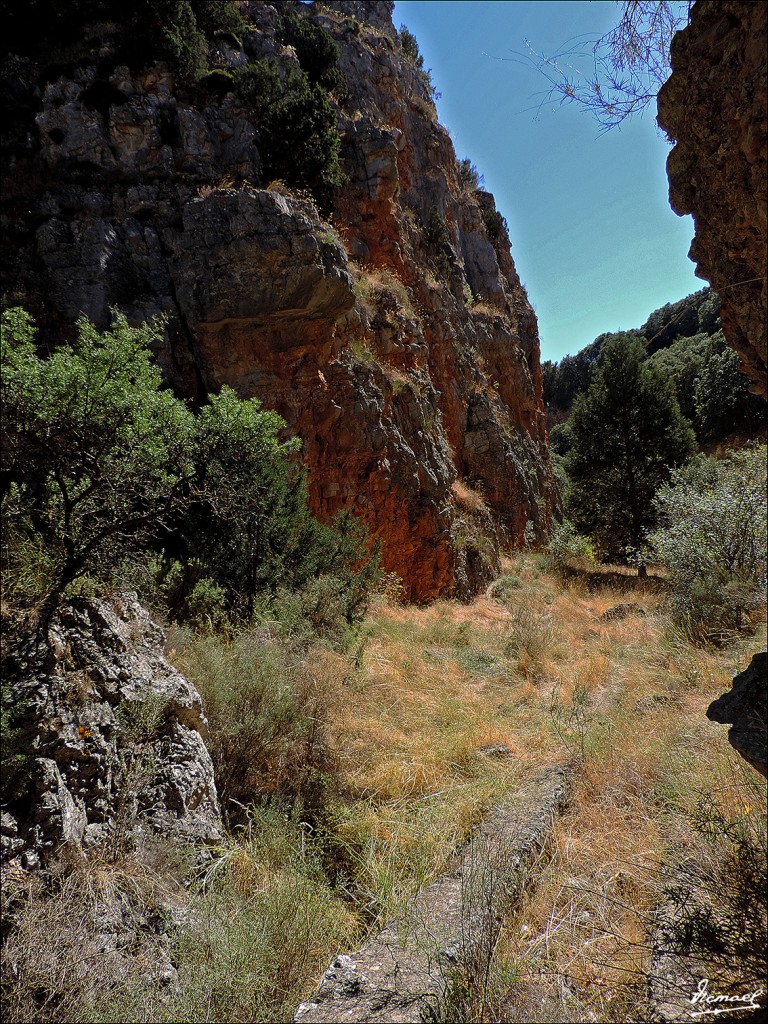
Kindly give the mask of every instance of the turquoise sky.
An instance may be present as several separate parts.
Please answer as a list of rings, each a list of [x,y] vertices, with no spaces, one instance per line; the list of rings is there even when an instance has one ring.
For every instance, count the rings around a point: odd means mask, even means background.
[[[529,41],[534,50],[552,55],[578,36],[597,37],[617,23],[617,3],[583,0],[524,2],[520,0],[396,0],[394,25],[405,24],[416,37],[437,90],[442,94],[437,103],[440,119],[451,133],[459,158],[468,157],[476,164],[509,224],[513,258],[539,318],[542,358],[556,360],[585,346],[600,333],[640,326],[653,310],[704,287],[687,255],[694,230],[691,217],[677,218],[669,206],[665,162],[670,147],[655,126],[655,106],[618,129],[601,133],[599,126],[574,104],[544,103],[548,83],[531,67],[515,59]]]

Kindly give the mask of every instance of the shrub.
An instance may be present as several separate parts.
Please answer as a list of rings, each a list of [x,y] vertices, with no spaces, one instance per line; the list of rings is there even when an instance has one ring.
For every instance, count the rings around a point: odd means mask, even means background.
[[[415,65],[423,83],[432,99],[439,98],[431,79],[431,69],[424,69],[424,59],[420,52],[416,38],[408,29],[405,25],[401,25],[398,33],[398,37],[404,53]]]
[[[344,177],[340,160],[340,139],[337,126],[337,116],[326,91],[320,84],[312,83],[307,75],[288,62],[280,66],[273,60],[258,60],[236,70],[235,80],[241,96],[254,112],[266,180],[282,179],[291,187],[310,190],[319,201],[325,201],[331,189],[343,183]]]
[[[710,787],[699,793],[696,808],[682,809],[680,825],[686,830],[678,839],[679,847],[665,873],[666,883],[660,894],[661,912],[657,911],[654,946],[669,958],[677,971],[686,970],[693,976],[692,990],[705,972],[713,990],[747,992],[761,990],[767,973],[768,931],[766,840],[766,786],[750,768],[741,762],[732,766],[733,776],[713,779]]]
[[[343,73],[339,67],[339,46],[328,31],[297,11],[283,10],[281,16],[281,40],[294,48],[301,67],[311,83],[317,84],[331,92],[337,92],[343,87],[345,79]]]
[[[194,11],[189,0],[174,0],[170,3],[164,0],[162,14],[156,11],[162,20],[158,37],[160,55],[166,57],[173,68],[183,80],[195,82],[204,75],[208,69],[207,60],[207,47],[205,35],[198,26]]]
[[[444,276],[449,276],[456,269],[456,254],[452,244],[450,233],[444,218],[435,210],[431,215],[426,227],[425,236],[430,255],[435,266]]]
[[[690,626],[695,635],[713,637],[722,632],[742,628],[749,613],[764,596],[766,581],[766,447],[762,445],[736,453],[722,461],[701,456],[687,467],[673,473],[671,482],[660,489],[654,503],[663,526],[650,535],[650,540],[656,554],[666,567],[673,587],[671,606],[675,621]]]
[[[487,234],[489,239],[495,247],[500,243],[504,236],[508,231],[508,225],[506,220],[500,212],[494,209],[485,209],[482,215]]]
[[[298,1002],[307,994],[307,979],[319,975],[341,946],[353,942],[356,935],[355,921],[343,902],[327,887],[307,874],[297,857],[289,868],[272,873],[250,853],[247,845],[231,859],[213,887],[193,901],[188,923],[181,931],[172,953],[178,968],[180,985],[161,1019],[260,1022],[290,1020]]]
[[[554,569],[563,568],[570,560],[575,560],[591,562],[595,562],[595,551],[591,540],[578,532],[571,521],[565,520],[555,528],[551,536],[546,552],[547,560]]]
[[[401,45],[405,54],[416,64],[419,69],[423,69],[423,57],[419,50],[417,39],[408,29],[405,25],[401,25],[398,34]]]
[[[481,187],[483,180],[483,176],[478,172],[477,168],[467,157],[458,161],[457,167],[459,182],[464,190],[470,192],[474,191]]]
[[[332,655],[317,650],[305,659],[279,633],[264,626],[240,631],[228,641],[211,633],[199,636],[176,634],[174,662],[200,691],[209,727],[207,742],[213,760],[216,784],[225,820],[231,825],[242,823],[247,806],[275,798],[299,801],[307,817],[320,812],[334,773],[326,739],[326,722],[334,696],[330,684]],[[326,666],[322,692],[316,677],[318,662]]]

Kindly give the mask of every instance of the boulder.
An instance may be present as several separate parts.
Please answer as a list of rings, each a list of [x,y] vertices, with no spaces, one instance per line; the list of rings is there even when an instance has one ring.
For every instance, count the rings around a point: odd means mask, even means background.
[[[165,659],[163,634],[132,594],[110,600],[77,600],[57,611],[46,640],[37,637],[11,645],[6,666],[11,694],[19,712],[14,716],[24,742],[18,745],[26,762],[20,776],[25,779],[3,815],[1,831],[3,858],[20,858],[30,867],[65,853],[78,857],[94,849],[118,855],[143,839],[159,836],[194,844],[216,843],[223,833],[211,759],[204,741],[207,725],[198,691]]]
[[[737,752],[756,770],[764,776],[768,775],[768,651],[754,655],[748,668],[733,678],[732,689],[710,704],[707,710],[707,717],[714,722],[731,725],[728,735],[728,740]]]

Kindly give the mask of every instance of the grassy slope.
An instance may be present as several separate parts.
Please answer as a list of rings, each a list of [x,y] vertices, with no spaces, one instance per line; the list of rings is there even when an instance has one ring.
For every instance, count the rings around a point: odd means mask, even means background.
[[[572,1020],[574,1012],[602,1020],[632,1019],[649,965],[647,933],[659,897],[661,866],[683,851],[701,863],[727,853],[724,832],[734,824],[764,833],[765,788],[725,742],[726,728],[710,724],[704,712],[765,640],[765,622],[755,623],[760,638],[738,639],[730,648],[702,650],[671,629],[662,608],[663,593],[656,579],[645,584],[619,570],[603,573],[608,586],[589,589],[578,575],[565,586],[544,570],[541,557],[528,554],[509,566],[495,598],[484,595],[467,607],[446,602],[424,609],[381,606],[373,615],[362,675],[335,728],[347,786],[366,801],[351,816],[349,826],[373,836],[372,853],[384,865],[417,856],[422,881],[438,868],[447,845],[471,824],[499,789],[554,761],[584,761],[575,801],[558,826],[555,855],[529,905],[507,929],[498,954],[495,996],[490,992],[482,1014],[492,1013],[494,999],[502,1019],[532,1020],[536,1006],[545,1019]],[[514,756],[495,763],[476,755],[478,747],[505,742]],[[634,604],[627,617],[604,621],[603,613],[619,604]]]
[[[138,879],[153,875],[146,902],[151,905],[159,871],[170,900],[186,908],[173,956],[181,984],[178,992],[143,980],[141,971],[101,979],[93,967],[78,981],[88,934],[61,939],[63,923],[92,913],[90,902],[74,915],[72,892],[35,904],[19,937],[22,973],[9,1019],[28,1019],[33,994],[55,974],[68,994],[39,1020],[288,1020],[337,951],[353,952],[367,931],[397,912],[437,873],[500,793],[554,762],[574,761],[581,765],[574,801],[557,826],[554,852],[529,900],[502,933],[487,986],[467,988],[457,1019],[525,1021],[636,1020],[650,962],[646,939],[660,895],[661,869],[675,854],[711,875],[720,901],[727,887],[717,875],[743,837],[764,844],[765,788],[725,743],[726,728],[708,722],[704,710],[765,640],[765,621],[756,622],[757,637],[739,639],[729,648],[702,651],[671,630],[663,610],[663,584],[608,569],[564,581],[547,572],[543,555],[525,554],[505,566],[505,576],[469,606],[445,601],[423,609],[378,600],[366,625],[367,639],[346,655],[325,647],[285,650],[265,629],[229,646],[178,632],[168,637],[171,656],[200,688],[209,712],[247,725],[248,785],[266,795],[300,777],[307,783],[301,798],[315,810],[311,829],[277,805],[253,812],[210,865],[202,894],[157,869],[130,863],[79,867],[76,893],[90,893],[127,884],[141,896]],[[261,703],[255,724],[226,700],[252,697],[257,676]],[[745,970],[727,951],[709,975],[713,979]],[[606,610],[630,604],[626,617],[604,619]],[[481,747],[507,745],[508,757],[489,756]]]

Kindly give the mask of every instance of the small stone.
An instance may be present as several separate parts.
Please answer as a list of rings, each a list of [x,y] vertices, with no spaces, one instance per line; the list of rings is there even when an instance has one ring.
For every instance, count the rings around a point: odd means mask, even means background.
[[[486,757],[497,759],[503,759],[510,758],[514,755],[512,751],[505,743],[499,743],[481,747],[476,750],[477,754]]]

